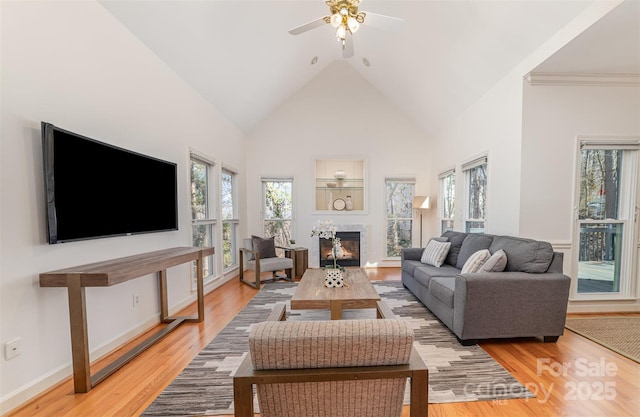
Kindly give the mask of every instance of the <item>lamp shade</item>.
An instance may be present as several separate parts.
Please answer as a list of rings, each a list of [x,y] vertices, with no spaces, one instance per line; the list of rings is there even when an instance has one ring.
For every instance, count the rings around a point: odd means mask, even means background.
[[[428,196],[416,196],[413,198],[413,202],[412,207],[416,209],[429,209],[430,207],[430,197]]]

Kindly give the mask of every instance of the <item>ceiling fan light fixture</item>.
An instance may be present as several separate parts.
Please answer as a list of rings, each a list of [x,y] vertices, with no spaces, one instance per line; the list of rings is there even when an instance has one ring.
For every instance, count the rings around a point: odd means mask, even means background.
[[[343,42],[344,41],[346,37],[346,33],[347,29],[344,25],[341,25],[337,28],[336,33],[336,37],[339,42]]]
[[[353,34],[354,33],[358,30],[360,25],[359,24],[357,20],[353,17],[349,17],[347,20],[347,23],[349,31]]]
[[[331,14],[330,23],[334,28],[338,28],[342,23],[343,17],[341,14],[337,13],[336,13],[332,15]]]

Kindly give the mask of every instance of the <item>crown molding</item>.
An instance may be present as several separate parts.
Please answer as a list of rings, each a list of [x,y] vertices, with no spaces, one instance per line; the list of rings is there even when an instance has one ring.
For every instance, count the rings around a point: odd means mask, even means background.
[[[545,85],[550,86],[602,86],[635,87],[640,86],[640,74],[592,74],[570,73],[529,73],[524,78],[533,86]]]

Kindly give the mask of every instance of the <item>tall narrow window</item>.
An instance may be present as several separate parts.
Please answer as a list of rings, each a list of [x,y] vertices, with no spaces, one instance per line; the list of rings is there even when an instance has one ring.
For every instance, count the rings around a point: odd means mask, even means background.
[[[413,200],[414,196],[415,178],[388,178],[385,180],[386,226],[386,257],[400,257],[402,248],[410,248],[412,244]]]
[[[443,232],[454,229],[455,203],[455,169],[451,169],[439,174],[439,211],[438,209],[441,225],[441,232]]]
[[[606,293],[629,293],[629,281],[623,278],[630,275],[633,270],[633,248],[634,236],[637,232],[635,219],[638,202],[636,192],[638,184],[638,151],[640,147],[638,140],[605,140],[583,139],[580,144],[579,161],[577,222],[578,280],[577,293],[601,294]]]
[[[213,167],[213,163],[207,161],[192,154],[190,160],[191,192],[192,230],[192,242],[194,247],[214,246],[214,227],[216,223],[214,206],[215,207],[212,190]],[[214,260],[213,256],[209,256],[204,259],[203,266],[203,275],[206,281],[212,279],[214,272]],[[196,265],[194,261],[193,267],[194,271],[193,278],[195,283],[196,272],[195,271]]]
[[[294,239],[293,224],[293,197],[292,193],[293,185],[293,179],[289,178],[268,179],[262,178],[263,190],[263,213],[264,231],[265,237],[275,237],[275,242],[276,246],[290,246],[290,240]]]
[[[222,253],[223,263],[223,268],[225,271],[237,265],[236,252],[237,254],[237,228],[239,223],[237,214],[236,191],[235,182],[236,174],[228,170],[223,168],[221,175],[221,206],[222,228],[222,241],[223,249]]]
[[[465,174],[466,182],[466,196],[467,208],[465,218],[465,229],[467,233],[484,233],[485,229],[486,215],[487,176],[487,157],[483,156],[467,163],[462,165],[462,169]]]

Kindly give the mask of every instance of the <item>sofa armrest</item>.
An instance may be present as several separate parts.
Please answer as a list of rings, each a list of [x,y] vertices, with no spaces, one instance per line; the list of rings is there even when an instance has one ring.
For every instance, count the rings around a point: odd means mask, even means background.
[[[410,260],[415,260],[420,261],[424,250],[423,248],[406,248],[401,250],[401,261]]]
[[[454,332],[461,340],[487,338],[486,334],[494,334],[490,337],[547,336],[557,336],[563,333],[569,296],[570,278],[560,273],[547,273],[537,274],[518,272],[503,272],[499,273],[487,272],[486,273],[464,274],[458,275],[455,280],[454,315]]]

